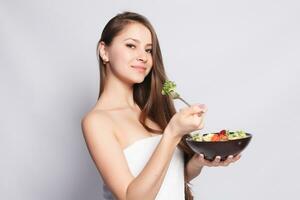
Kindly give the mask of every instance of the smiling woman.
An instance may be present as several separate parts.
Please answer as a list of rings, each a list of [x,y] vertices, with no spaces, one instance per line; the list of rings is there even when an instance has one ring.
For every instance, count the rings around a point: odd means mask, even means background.
[[[152,35],[149,29],[143,25],[139,23],[128,23],[124,28],[110,43],[104,38],[99,43],[98,47],[100,58],[104,60],[105,65],[106,68],[104,73],[109,75],[113,73],[119,78],[124,80],[129,85],[137,83],[141,83],[150,71],[152,67],[153,63],[152,58]],[[108,79],[111,77],[107,77]]]
[[[167,80],[159,44],[155,31],[149,21],[142,15],[131,12],[125,12],[115,16],[105,26],[97,46],[97,53],[100,70],[100,90],[97,104],[82,118],[82,128],[88,149],[95,164],[104,181],[104,193],[102,199],[139,199],[176,200],[193,199],[188,183],[199,174],[205,162],[194,154],[185,142],[185,137],[191,132],[203,128],[204,114],[207,109],[204,105],[193,105],[176,112],[172,98],[161,94],[163,83]],[[213,162],[214,166],[219,164],[218,160]]]

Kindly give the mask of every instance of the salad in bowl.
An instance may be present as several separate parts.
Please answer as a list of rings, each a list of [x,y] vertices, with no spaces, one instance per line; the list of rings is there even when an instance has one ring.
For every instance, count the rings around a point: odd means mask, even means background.
[[[198,133],[191,133],[185,137],[185,141],[190,148],[196,153],[203,154],[205,159],[213,161],[216,156],[221,156],[221,160],[224,160],[230,155],[236,156],[237,155],[246,148],[252,138],[251,134],[241,130],[235,131],[227,130],[225,129],[218,132],[208,133],[202,135]],[[188,106],[191,105],[185,101],[179,94],[176,90],[176,84],[172,81],[166,80],[163,85],[161,93],[163,95],[167,95],[174,99],[179,99]]]
[[[204,155],[205,159],[213,161],[216,156],[221,156],[221,160],[225,160],[229,155],[235,156],[242,152],[247,146],[252,138],[251,134],[241,130],[237,131],[221,130],[220,132],[203,134],[196,133],[192,134],[185,138],[187,145],[196,153]]]

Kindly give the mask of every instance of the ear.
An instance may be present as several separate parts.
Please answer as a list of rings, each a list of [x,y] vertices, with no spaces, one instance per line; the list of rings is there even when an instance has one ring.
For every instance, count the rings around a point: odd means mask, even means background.
[[[109,62],[108,54],[107,49],[107,48],[106,44],[102,41],[101,41],[98,46],[98,53],[104,62]]]

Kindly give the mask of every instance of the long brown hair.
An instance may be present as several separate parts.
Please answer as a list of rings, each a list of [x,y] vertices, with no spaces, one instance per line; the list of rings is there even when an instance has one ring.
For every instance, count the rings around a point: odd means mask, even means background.
[[[99,99],[104,89],[106,74],[105,66],[99,52],[99,45],[102,40],[108,47],[113,40],[128,24],[135,23],[140,23],[150,30],[152,37],[152,53],[153,65],[151,70],[142,83],[134,84],[133,92],[134,100],[141,109],[141,114],[139,118],[140,123],[149,131],[155,133],[161,133],[161,131],[152,129],[145,124],[146,118],[148,118],[155,122],[164,130],[172,117],[176,113],[176,109],[174,105],[173,101],[170,97],[161,95],[163,84],[167,78],[164,67],[160,48],[157,36],[152,26],[146,17],[134,12],[124,12],[119,14],[118,14],[109,21],[104,28],[100,39],[97,45],[97,58],[99,63],[100,75],[100,89],[98,99]],[[186,145],[184,136],[178,145],[184,153],[184,164],[185,166],[193,154],[192,150]],[[185,200],[193,200],[192,191],[191,193],[190,185],[187,181],[187,173],[185,168],[184,172],[185,182]]]

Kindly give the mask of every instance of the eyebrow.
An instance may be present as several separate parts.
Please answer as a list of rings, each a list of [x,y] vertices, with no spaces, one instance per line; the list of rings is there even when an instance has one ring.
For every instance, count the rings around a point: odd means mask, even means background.
[[[125,41],[130,39],[138,43],[139,43],[141,42],[137,39],[131,38],[127,38],[123,41]],[[148,43],[148,44],[145,45],[147,46],[152,46],[152,43]]]

